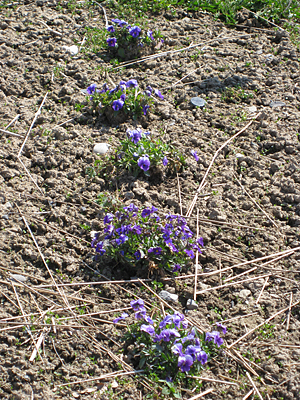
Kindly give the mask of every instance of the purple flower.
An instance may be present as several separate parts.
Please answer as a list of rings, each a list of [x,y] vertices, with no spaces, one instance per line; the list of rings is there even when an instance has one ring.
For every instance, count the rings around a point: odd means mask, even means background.
[[[99,236],[99,232],[95,234],[91,242],[91,247],[94,248],[95,248],[96,245],[98,241]]]
[[[131,213],[133,212],[137,212],[138,211],[138,207],[136,206],[132,203],[128,206],[127,207],[123,207],[124,210]]]
[[[192,260],[195,256],[193,250],[189,250],[185,249],[184,251]]]
[[[141,299],[136,299],[138,300],[134,300],[130,302],[130,306],[132,307],[134,311],[137,311],[141,309],[142,308],[144,308],[144,301]]]
[[[135,314],[135,318],[139,320],[142,319],[144,319],[146,315],[146,309],[143,307],[141,307]]]
[[[134,144],[137,144],[141,138],[141,132],[138,128],[137,130],[132,131],[131,140]]]
[[[107,213],[104,218],[104,224],[109,224],[111,221],[112,223],[112,221],[114,217],[114,215],[110,213]]]
[[[150,215],[151,213],[151,212],[150,208],[146,208],[142,210],[141,217],[144,218]]]
[[[139,261],[141,258],[141,254],[140,250],[138,250],[134,253],[134,257],[135,256],[137,261]]]
[[[160,322],[159,327],[161,329],[166,327],[166,325],[172,324],[173,320],[172,316],[168,314],[169,315],[165,315],[167,316]]]
[[[115,47],[117,42],[117,40],[114,36],[113,38],[107,38],[106,41],[109,47]]]
[[[117,240],[116,238],[116,244],[119,245],[126,243],[124,242],[128,240],[128,236],[127,236],[123,234],[121,234]]]
[[[152,40],[154,40],[154,38],[152,34],[152,31],[150,30],[147,31],[147,36]]]
[[[179,264],[175,264],[173,268],[172,272],[175,272],[180,271],[181,267]]]
[[[123,250],[122,250],[118,253],[122,256],[124,256],[124,254],[125,254]]]
[[[148,157],[147,156],[143,156],[138,159],[138,165],[142,170],[147,171],[149,170],[150,166],[150,161]]]
[[[146,117],[147,113],[147,112],[150,107],[149,105],[144,105],[142,107],[143,113]]]
[[[191,345],[188,345],[186,349],[185,354],[187,354],[193,357],[194,362],[196,358],[196,354],[201,350],[199,347]]]
[[[197,239],[196,242],[203,247],[204,247],[204,242],[202,237],[201,237]]]
[[[153,90],[151,86],[147,86],[145,92],[145,93],[149,98],[151,95]]]
[[[164,167],[165,166],[168,164],[168,160],[166,156],[165,155],[162,162]]]
[[[152,325],[154,324],[153,320],[148,316],[145,316],[144,319],[145,321]]]
[[[190,333],[187,336],[182,339],[182,343],[185,343],[187,341],[193,341],[195,337],[195,331],[193,328]]]
[[[197,361],[201,362],[202,366],[203,365],[207,362],[208,358],[207,353],[205,351],[201,350],[197,355]]]
[[[173,322],[176,328],[177,327],[179,330],[181,322],[184,320],[184,315],[180,313],[176,312],[173,315]]]
[[[108,91],[109,89],[109,87],[107,83],[104,83],[102,90],[101,89],[100,93],[104,93]]]
[[[154,92],[154,94],[158,97],[163,100],[164,98],[164,97],[158,89],[155,89]]]
[[[97,86],[96,84],[92,84],[87,88],[87,92],[90,96],[91,95],[95,92]]]
[[[117,24],[121,27],[122,27],[128,24],[126,21],[118,19],[117,17],[116,19],[112,19],[112,23],[113,22]]]
[[[188,355],[178,356],[178,366],[181,370],[183,372],[188,372],[193,363],[193,359],[192,356]]]
[[[116,318],[116,319],[113,320],[113,324],[114,322],[115,324],[119,322],[120,320],[124,320],[127,316],[128,318],[128,314],[124,312],[121,316]]]
[[[133,232],[134,230],[136,234],[139,235],[142,233],[142,229],[140,225],[134,225],[132,229]]]
[[[191,155],[194,156],[195,159],[198,163],[199,159],[199,158],[196,151],[195,150],[191,150]]]
[[[224,343],[222,342],[224,342],[222,338],[220,338],[220,335],[218,331],[215,331],[211,332],[207,332],[206,335],[205,339],[208,343],[209,342],[213,340],[215,344],[219,347]]]
[[[120,101],[121,99],[124,103],[125,101],[126,95],[124,94],[123,93],[120,97]]]
[[[165,242],[172,252],[177,253],[179,252],[175,245],[173,244],[171,239],[167,240]]]
[[[111,26],[107,26],[107,31],[112,33],[115,32],[115,29],[113,25],[109,25]]]
[[[160,335],[158,335],[159,341],[162,340],[166,342],[168,342],[170,341],[172,337],[180,337],[180,335],[176,329],[165,329],[161,331]]]
[[[183,356],[182,348],[182,344],[180,343],[175,345],[172,348],[172,350],[173,354],[177,354],[181,356]]]
[[[113,107],[114,111],[117,111],[121,109],[124,105],[124,101],[123,101],[119,99],[120,100],[114,100],[112,104],[112,109]]]
[[[142,326],[141,324],[140,330],[146,332],[151,336],[153,336],[155,334],[155,330],[153,326],[149,325],[147,325],[143,324]]]
[[[110,234],[114,231],[114,226],[112,224],[108,224],[104,229],[104,232]]]
[[[217,325],[216,323],[217,327],[221,329],[224,335],[225,335],[227,331],[227,327],[221,323],[217,323]]]
[[[162,252],[162,248],[160,247],[155,247],[153,248],[154,247],[148,249],[148,253],[153,253],[155,255],[160,255]]]
[[[129,29],[129,33],[133,38],[137,38],[140,34],[141,30],[142,29],[137,26],[134,26]]]
[[[98,242],[98,244],[96,246],[96,252],[100,254],[100,255],[104,255],[106,251],[103,247],[103,242],[101,241],[102,242]]]
[[[126,82],[126,86],[127,88],[132,87],[136,87],[134,88],[138,87],[138,85],[137,80],[133,79],[131,79]]]

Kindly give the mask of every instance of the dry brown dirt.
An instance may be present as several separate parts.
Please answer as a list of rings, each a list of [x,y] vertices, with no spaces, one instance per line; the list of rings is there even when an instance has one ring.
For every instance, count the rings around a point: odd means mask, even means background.
[[[130,279],[139,273],[99,263],[90,246],[90,230],[103,230],[101,197],[118,196],[121,202],[157,206],[162,213],[180,212],[177,176],[168,175],[163,179],[135,178],[129,175],[90,178],[84,171],[94,163],[93,145],[98,142],[109,142],[114,147],[125,135],[126,129],[140,124],[132,121],[114,126],[90,113],[81,92],[91,83],[103,84],[107,77],[116,82],[134,77],[143,89],[148,85],[159,88],[166,100],[157,102],[149,117],[139,122],[156,137],[160,136],[179,147],[186,157],[187,166],[179,175],[183,209],[185,214],[216,151],[259,113],[255,121],[220,152],[206,178],[206,185],[197,200],[190,222],[191,228],[196,232],[196,208],[200,211],[200,235],[204,238],[205,250],[200,257],[198,308],[186,314],[207,329],[214,323],[224,319],[229,331],[225,339],[228,346],[278,312],[285,310],[224,352],[203,373],[203,377],[237,383],[232,385],[203,380],[203,390],[214,389],[204,399],[243,399],[253,388],[245,372],[250,374],[263,398],[291,400],[300,398],[299,294],[300,252],[296,250],[277,260],[272,256],[264,261],[231,268],[220,274],[213,271],[300,247],[300,103],[299,50],[291,41],[287,32],[260,25],[246,14],[240,14],[240,24],[251,28],[230,29],[208,14],[167,13],[147,18],[150,27],[160,30],[165,37],[164,55],[120,69],[112,69],[111,65],[85,48],[74,58],[62,48],[83,41],[87,26],[105,27],[102,9],[92,6],[72,9],[67,3],[39,0],[0,8],[0,142],[0,399],[142,399],[150,393],[135,378],[125,377],[94,381],[90,379],[120,370],[119,338],[124,328],[110,324],[119,309],[128,307],[134,293],[153,304],[157,304],[157,297],[135,283],[105,284],[97,281]],[[150,285],[158,293],[162,287],[179,295],[175,308],[184,313],[187,299],[193,298],[194,281],[192,277]],[[204,110],[193,108],[189,100],[197,95],[208,102]],[[47,97],[23,147],[24,139],[47,92]],[[40,357],[30,358],[40,337]],[[200,159],[198,164],[189,153],[196,149]],[[11,274],[18,274],[22,282],[13,281]],[[106,9],[108,18],[117,17],[111,10]],[[193,43],[199,46],[179,51]],[[189,399],[194,395],[188,392],[182,398]],[[226,288],[208,289],[230,283]],[[72,383],[83,379],[91,380],[78,384]],[[56,285],[67,283],[74,284],[66,287]],[[78,286],[77,282],[94,284]],[[2,132],[7,129],[16,136]]]

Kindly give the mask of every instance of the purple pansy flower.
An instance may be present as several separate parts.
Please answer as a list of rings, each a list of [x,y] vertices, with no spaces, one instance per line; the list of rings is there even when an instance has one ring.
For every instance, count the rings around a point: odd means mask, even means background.
[[[115,32],[115,29],[113,25],[108,25],[110,26],[106,26],[108,27],[106,28],[108,32],[112,32],[111,33]]]
[[[122,313],[120,317],[118,317],[112,321],[114,322],[112,323],[117,323],[121,320],[124,320],[127,316],[128,318],[128,314],[124,312],[125,313]]]
[[[143,307],[141,307],[135,314],[135,318],[139,320],[142,319],[144,319],[146,315],[146,309]]]
[[[153,326],[149,325],[147,325],[143,324],[142,326],[141,324],[140,330],[145,332],[149,334],[151,336],[153,336],[155,334],[155,330]]]
[[[155,255],[160,255],[162,252],[162,248],[160,247],[153,247],[148,249],[148,253],[153,253]]]
[[[164,167],[165,166],[168,164],[168,160],[166,156],[165,155],[162,162]]]
[[[124,102],[125,102],[126,96],[127,95],[123,94],[120,96],[120,99]]]
[[[147,32],[147,36],[152,40],[154,40],[154,38],[151,30],[148,30]]]
[[[141,258],[141,254],[140,250],[138,250],[134,253],[134,257],[135,256],[137,261],[139,261]]]
[[[178,356],[178,366],[181,370],[183,372],[188,372],[193,363],[193,359],[192,356],[188,355]]]
[[[150,161],[148,157],[147,156],[143,156],[138,159],[138,166],[145,171],[148,171],[150,167]]]
[[[217,325],[216,323],[217,327],[221,329],[224,335],[225,335],[227,331],[227,327],[221,323],[217,323]]]
[[[130,138],[131,136],[131,141],[135,144],[137,144],[141,138],[141,132],[138,128],[137,130],[133,130],[131,133]]]
[[[146,117],[147,113],[147,112],[150,107],[149,105],[143,105],[142,108],[143,113]]]
[[[175,272],[180,271],[181,267],[179,264],[175,264],[173,268],[172,272]]]
[[[112,213],[107,213],[104,218],[104,224],[108,224],[113,221],[114,215]]]
[[[182,348],[182,344],[180,343],[175,345],[172,348],[173,355],[174,354],[178,354],[179,356],[183,356]]]
[[[106,41],[109,47],[115,47],[117,42],[117,39],[114,37],[110,38],[107,38]]]
[[[201,237],[197,239],[196,242],[203,247],[204,247],[204,242],[202,237]]]
[[[184,251],[192,260],[195,256],[195,255],[193,251],[194,250],[189,250],[185,249]]]
[[[145,316],[144,319],[145,321],[152,325],[154,324],[153,320],[148,316]]]
[[[130,302],[130,306],[132,307],[134,311],[138,311],[139,309],[144,308],[144,301],[141,299],[136,299],[138,300],[134,300]]]
[[[133,38],[137,38],[140,34],[141,30],[142,29],[137,26],[134,26],[129,29],[129,33]]]
[[[158,97],[163,100],[164,98],[164,97],[158,89],[155,89],[154,92],[154,94]]]
[[[131,79],[126,82],[126,86],[127,88],[132,87],[136,87],[134,88],[138,87],[138,85],[137,80],[133,79]]]
[[[95,92],[97,85],[95,84],[91,84],[86,90],[89,95],[91,95]]]
[[[124,101],[123,101],[120,99],[116,100],[114,100],[112,104],[112,109],[113,107],[114,111],[119,111],[124,105]]]
[[[202,350],[197,354],[197,361],[201,362],[202,366],[203,365],[207,362],[208,358],[208,356],[206,352]]]
[[[220,338],[220,335],[218,331],[215,331],[211,332],[207,332],[206,335],[205,339],[208,343],[209,342],[213,340],[215,344],[219,347],[224,343],[222,342],[224,342],[222,338]]]
[[[199,161],[199,158],[196,151],[195,150],[191,150],[191,152],[190,152],[193,157],[194,157],[197,162]]]

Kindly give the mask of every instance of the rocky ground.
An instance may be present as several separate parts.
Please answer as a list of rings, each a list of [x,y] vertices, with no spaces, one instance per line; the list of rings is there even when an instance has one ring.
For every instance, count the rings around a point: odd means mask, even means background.
[[[98,54],[93,53],[83,40],[89,28],[106,26],[102,9],[82,2],[76,3],[38,0],[2,6],[0,10],[0,121],[1,125],[0,170],[0,287],[1,293],[0,324],[0,397],[4,399],[130,399],[157,398],[138,378],[124,375],[98,380],[93,379],[105,374],[131,370],[130,358],[121,358],[119,340],[123,328],[114,326],[111,322],[120,309],[126,309],[134,293],[155,306],[159,299],[142,286],[127,282],[114,283],[110,280],[127,280],[139,274],[97,262],[90,246],[90,231],[102,230],[103,199],[117,196],[122,203],[157,206],[161,213],[172,212],[180,213],[179,187],[183,214],[186,214],[205,173],[209,169],[190,218],[190,226],[195,232],[198,208],[200,235],[204,238],[205,250],[199,258],[197,309],[186,311],[187,300],[193,298],[195,268],[189,270],[190,278],[148,283],[158,294],[162,288],[179,296],[179,301],[171,305],[208,330],[214,322],[224,320],[229,329],[226,339],[228,349],[203,374],[203,391],[213,389],[204,399],[235,399],[258,398],[247,372],[262,397],[269,399],[300,399],[299,293],[300,261],[300,141],[300,52],[286,31],[259,24],[246,13],[240,13],[239,24],[249,28],[230,29],[206,13],[187,14],[181,11],[146,17],[150,28],[160,30],[165,39],[162,55],[145,61],[115,68]],[[157,102],[150,115],[139,123],[155,136],[177,145],[186,157],[187,167],[179,173],[179,186],[176,175],[168,175],[162,179],[135,178],[129,175],[90,178],[85,171],[94,164],[93,145],[108,141],[113,147],[125,136],[126,129],[140,124],[132,121],[114,126],[90,113],[81,90],[93,83],[115,82],[135,78],[143,89],[149,85],[160,89],[166,99]],[[207,101],[204,109],[194,108],[189,99],[198,96]],[[71,56],[63,46],[82,45],[77,56]],[[198,164],[190,153],[196,149],[200,159]],[[210,163],[217,151],[227,141],[210,168]],[[248,127],[233,140],[228,140],[249,123]],[[186,391],[182,398],[191,399],[194,394]],[[106,7],[108,20],[116,15]],[[37,358],[33,341],[40,346]],[[41,113],[34,118],[41,104]]]

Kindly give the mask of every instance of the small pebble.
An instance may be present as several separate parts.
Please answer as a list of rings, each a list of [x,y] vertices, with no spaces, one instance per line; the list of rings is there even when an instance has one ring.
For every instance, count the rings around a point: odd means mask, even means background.
[[[237,153],[236,156],[237,159],[244,158],[245,156],[243,154],[239,153]]]
[[[248,111],[251,113],[255,113],[257,111],[257,107],[256,106],[252,106],[248,108]]]
[[[75,56],[77,53],[78,55],[79,49],[76,45],[71,45],[73,46],[68,47],[70,46],[63,46],[63,49],[72,56]]]
[[[6,220],[9,220],[9,216],[7,215],[3,215],[2,218]]]
[[[25,282],[27,281],[27,277],[17,274],[13,274],[9,276],[11,277],[10,278],[13,280],[21,282]]]
[[[270,105],[271,108],[282,107],[286,106],[286,104],[284,102],[280,101],[271,101],[269,105]]]
[[[109,149],[110,145],[106,143],[98,143],[94,146],[93,151],[96,154],[105,154]]]
[[[192,299],[188,299],[186,304],[186,308],[190,310],[194,310],[198,308],[198,304]]]
[[[178,302],[178,295],[170,293],[167,291],[164,290],[159,293],[159,298],[160,296],[163,300],[171,302]]]

